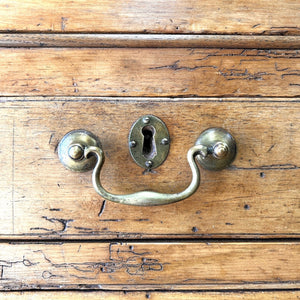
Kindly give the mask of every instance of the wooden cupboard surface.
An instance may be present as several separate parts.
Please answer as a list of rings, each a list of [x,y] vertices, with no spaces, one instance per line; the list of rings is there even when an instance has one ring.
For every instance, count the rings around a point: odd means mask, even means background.
[[[119,1],[59,1],[16,0],[0,2],[0,198],[0,299],[7,299],[100,299],[299,299],[300,279],[299,223],[300,215],[299,181],[300,67],[299,59],[300,39],[300,2],[292,0],[278,1],[190,1],[184,0],[151,2],[143,0]],[[185,155],[201,132],[210,127],[224,127],[237,139],[237,157],[230,167],[220,172],[212,172],[201,169],[201,184],[194,196],[175,204],[157,207],[134,207],[115,204],[100,198],[92,188],[91,173],[72,173],[63,167],[57,156],[57,144],[67,132],[74,129],[87,129],[100,138],[106,157],[102,178],[105,187],[113,193],[129,193],[145,189],[173,193],[184,189],[192,179]],[[132,161],[128,148],[128,133],[134,121],[144,114],[154,114],[166,123],[171,136],[170,153],[164,164],[151,172],[146,172]]]
[[[3,197],[7,197],[5,219],[0,225],[2,237],[20,238],[75,238],[88,239],[166,237],[244,237],[299,237],[299,156],[295,150],[299,144],[299,100],[292,98],[262,99],[244,98],[188,99],[62,98],[2,98],[1,122],[2,126],[2,165],[6,172],[1,175]],[[99,136],[106,156],[102,177],[103,184],[108,191],[119,194],[130,193],[145,189],[168,193],[180,192],[191,182],[191,173],[186,158],[187,151],[195,142],[200,133],[207,128],[215,126],[229,130],[237,140],[238,154],[231,167],[221,172],[201,171],[201,184],[197,193],[188,199],[172,205],[153,207],[135,207],[115,204],[100,198],[92,188],[91,173],[73,173],[63,167],[57,156],[57,143],[70,130],[81,128],[89,130]],[[127,137],[132,123],[140,116],[149,113],[156,115],[165,121],[171,136],[170,153],[166,162],[150,174],[135,164],[129,154]]]
[[[5,0],[0,2],[0,30],[8,32],[81,32],[145,33],[151,32],[156,33],[198,33],[205,34],[209,33],[218,34],[278,34],[299,35],[300,11],[300,3],[296,0],[275,0],[271,2],[269,0],[235,1],[217,0],[212,2],[208,0],[202,1],[188,0],[170,1],[160,0],[153,2],[145,0],[117,1],[118,0],[92,1],[81,0],[70,1],[49,0],[45,1],[33,0],[22,1],[18,0],[10,1]]]
[[[5,257],[1,257],[1,289],[30,289],[38,287],[43,288],[61,288],[70,289],[80,286],[87,289],[121,289],[125,288],[134,290],[177,289],[205,290],[212,289],[264,288],[299,288],[299,275],[300,267],[297,262],[300,251],[299,243],[213,243],[200,243],[68,243],[48,243],[0,245],[1,253],[5,253]]]
[[[282,291],[272,292],[268,291],[258,292],[234,292],[236,293],[228,292],[225,293],[215,292],[156,292],[149,291],[145,292],[129,292],[125,291],[121,292],[85,292],[81,291],[55,292],[45,292],[41,293],[31,292],[8,292],[2,294],[2,299],[6,300],[17,299],[33,300],[48,299],[50,298],[54,300],[76,299],[99,300],[97,299],[114,300],[120,299],[131,300],[149,299],[156,300],[187,300],[185,299],[196,300],[226,299],[233,300],[254,300],[277,299],[281,300],[299,299],[300,295],[299,291]]]
[[[299,50],[215,49],[185,49],[113,48],[98,49],[40,48],[29,49],[1,48],[0,53],[0,95],[5,96],[33,95],[52,96],[130,96],[157,97],[161,96],[184,97],[198,96],[203,97],[215,96],[220,97],[229,96],[292,97],[300,95],[299,77],[300,73]]]

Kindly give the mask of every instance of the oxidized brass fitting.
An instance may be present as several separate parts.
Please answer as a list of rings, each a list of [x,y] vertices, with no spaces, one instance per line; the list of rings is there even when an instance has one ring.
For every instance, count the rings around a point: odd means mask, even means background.
[[[129,142],[129,151],[133,159],[137,164],[143,168],[150,169],[156,168],[162,164],[167,158],[170,146],[170,139],[168,130],[164,122],[157,117],[152,115],[146,115],[139,118],[132,126],[130,130],[128,144]]]
[[[207,147],[208,151],[207,157],[197,156],[197,160],[203,168],[210,170],[221,170],[227,167],[231,164],[234,159],[236,155],[236,143],[234,139],[231,134],[222,128],[210,128],[201,133],[195,144],[198,145],[203,145]]]
[[[58,155],[60,160],[64,166],[72,171],[82,172],[87,171],[93,169],[96,163],[96,157],[92,156],[88,158],[84,158],[84,151],[86,147],[92,146],[101,147],[101,144],[99,140],[95,135],[88,131],[84,130],[73,130],[65,135],[58,145]]]
[[[236,144],[233,138],[228,132],[221,128],[210,128],[202,133],[196,141],[196,145],[191,147],[187,153],[187,158],[192,174],[192,180],[188,187],[181,192],[168,194],[151,191],[140,191],[135,193],[124,195],[118,195],[108,192],[102,185],[100,177],[102,168],[105,160],[105,156],[100,142],[96,136],[89,132],[84,130],[74,130],[65,135],[59,144],[58,149],[59,158],[66,168],[75,171],[85,171],[93,169],[92,180],[95,191],[103,198],[111,201],[123,204],[146,206],[163,205],[173,203],[184,199],[195,193],[199,186],[200,182],[200,171],[198,166],[196,160],[204,167],[211,170],[220,170],[228,166],[233,160],[236,154]],[[135,149],[143,139],[139,140],[136,137],[141,137],[144,126],[155,124],[156,120],[154,116],[146,116],[138,120],[138,130],[132,130],[129,138],[130,144],[130,149]],[[152,168],[155,161],[154,158],[150,159],[152,154],[151,148],[143,149],[140,144],[139,151],[144,151],[143,156],[143,163],[148,169]],[[164,131],[158,130],[158,138],[153,141],[162,147],[169,147],[169,138]],[[157,128],[163,127],[164,123],[158,123]]]

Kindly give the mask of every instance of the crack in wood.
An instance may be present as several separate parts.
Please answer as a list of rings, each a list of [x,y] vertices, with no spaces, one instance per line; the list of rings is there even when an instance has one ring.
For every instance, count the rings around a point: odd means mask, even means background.
[[[238,170],[292,170],[299,169],[299,166],[292,164],[275,164],[271,165],[264,165],[256,167],[238,167],[234,165],[228,167],[228,168]]]
[[[98,218],[99,216],[100,218],[103,213],[105,209],[106,204],[106,200],[103,200],[102,204],[100,208],[100,210],[98,214]]]
[[[19,264],[23,264],[23,266],[27,267],[36,266],[34,265],[39,265],[39,262],[35,262],[35,263],[28,259],[23,255],[23,259],[21,260],[16,260],[12,261],[6,260],[0,260],[0,270],[1,268],[0,275],[0,280],[6,280],[9,278],[5,278],[4,274],[6,268],[13,268],[15,264],[16,265]]]
[[[239,69],[227,69],[219,70],[219,73],[227,80],[255,80],[260,81],[264,79],[263,76],[271,76],[275,75],[274,73],[260,72],[255,72],[253,73],[249,72],[247,68],[243,70]]]
[[[42,218],[52,223],[58,223],[62,225],[62,228],[59,230],[51,229],[43,227],[31,227],[30,230],[42,230],[47,231],[51,234],[60,234],[64,232],[66,232],[67,228],[69,227],[69,223],[75,221],[72,219],[54,218],[50,218],[46,216],[42,216]]]
[[[109,273],[121,272],[123,271],[132,276],[143,276],[148,272],[154,272],[163,271],[163,264],[157,259],[152,258],[150,252],[143,252],[134,250],[134,246],[120,243],[110,243],[107,248],[109,256],[109,260],[98,261],[100,260],[81,262],[72,261],[57,262],[52,258],[43,250],[33,250],[25,255],[19,260],[0,260],[0,280],[8,280],[5,277],[5,268],[14,269],[8,274],[17,274],[21,269],[17,264],[21,264],[25,267],[32,268],[32,274],[40,274],[41,278],[45,280],[50,280],[54,278],[59,278],[70,279],[73,277],[80,279],[89,280],[97,279],[100,273]],[[16,279],[10,278],[11,281]]]
[[[176,60],[175,62],[169,65],[158,66],[149,68],[151,70],[169,69],[175,71],[185,70],[190,71],[194,71],[200,69],[206,68],[210,68],[214,69],[222,76],[227,80],[255,80],[259,81],[264,80],[264,76],[275,76],[278,74],[267,72],[252,72],[247,68],[243,69],[227,68],[220,69],[217,65],[196,65],[191,67],[185,66],[179,66],[181,60]],[[209,59],[210,57],[223,56],[243,56],[245,49],[241,53],[237,54],[225,54],[217,55],[217,53],[206,55],[204,58],[196,59],[196,61],[203,61]],[[280,75],[282,80],[287,76],[300,76],[297,70],[290,70],[289,72]],[[276,61],[275,64],[275,71],[280,72],[287,71],[288,68],[279,69]],[[243,62],[256,61],[260,61],[263,59],[251,59],[249,60],[240,60],[239,66]],[[252,56],[258,57],[263,56],[258,53]],[[264,58],[269,58],[272,56],[264,54]],[[190,53],[194,55],[194,50]],[[246,56],[250,56],[252,55],[248,55]]]

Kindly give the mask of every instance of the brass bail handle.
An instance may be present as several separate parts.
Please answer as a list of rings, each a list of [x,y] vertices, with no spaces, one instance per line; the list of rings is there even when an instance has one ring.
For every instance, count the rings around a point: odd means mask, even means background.
[[[177,202],[187,198],[196,192],[200,184],[200,171],[196,161],[205,168],[211,170],[220,170],[225,168],[234,160],[236,153],[236,144],[234,139],[228,132],[221,128],[211,128],[206,130],[200,135],[195,144],[187,151],[187,160],[191,169],[192,175],[192,180],[188,187],[181,192],[172,194],[149,191],[140,191],[135,193],[124,195],[119,195],[110,193],[102,186],[100,178],[101,171],[105,160],[105,156],[100,142],[97,137],[88,131],[84,130],[73,130],[65,135],[59,144],[58,149],[58,153],[60,160],[65,167],[73,171],[77,171],[81,172],[93,169],[92,180],[95,191],[103,198],[118,203],[140,206],[150,206],[163,205]]]

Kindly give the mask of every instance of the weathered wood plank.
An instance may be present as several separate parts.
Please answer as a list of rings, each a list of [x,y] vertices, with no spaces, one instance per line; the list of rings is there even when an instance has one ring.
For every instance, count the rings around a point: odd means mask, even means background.
[[[128,32],[143,33],[147,32],[164,33],[193,33],[234,34],[238,33],[249,34],[299,34],[300,14],[300,6],[299,1],[291,0],[282,1],[278,0],[271,1],[265,0],[230,2],[224,0],[208,1],[191,1],[187,0],[171,1],[162,0],[151,2],[144,0],[135,0],[127,2],[114,0],[106,1],[88,1],[83,0],[71,1],[48,0],[42,2],[38,0],[24,1],[18,0],[10,1],[6,0],[0,2],[0,31],[5,32],[11,31],[24,32],[119,32]]]
[[[163,34],[74,34],[70,33],[66,34],[27,34],[12,34],[0,34],[0,47],[23,47],[27,48],[34,47],[47,47],[94,48],[125,48],[207,48],[224,48],[247,49],[300,49],[300,36],[278,36],[274,35],[268,36],[264,35],[260,36],[253,35],[249,36],[243,35],[215,35]]]
[[[103,238],[188,237],[192,238],[209,237],[299,237],[299,183],[300,161],[299,150],[300,140],[299,131],[300,105],[298,99],[240,99],[240,103],[230,99],[150,99],[91,98],[23,98],[2,98],[1,108],[2,129],[8,140],[1,143],[1,168],[15,176],[5,178],[4,191],[14,191],[2,196],[1,203],[8,207],[13,204],[14,220],[10,214],[6,215],[7,223],[0,222],[1,237],[18,238]],[[218,172],[201,171],[201,185],[196,194],[186,200],[165,207],[134,207],[105,202],[94,191],[91,181],[91,173],[73,173],[65,169],[58,160],[56,149],[58,141],[70,130],[81,128],[92,131],[101,139],[106,158],[102,176],[103,185],[111,192],[123,194],[145,189],[171,193],[180,191],[189,184],[191,175],[186,159],[186,154],[201,132],[210,127],[223,127],[234,135],[238,144],[238,154],[231,168]],[[139,117],[149,112],[159,117],[167,124],[171,138],[171,150],[166,162],[153,173],[146,173],[134,163],[129,154],[127,140],[131,125]],[[5,153],[14,153],[12,162],[12,154],[5,161]],[[6,225],[14,223],[14,231]],[[14,142],[12,146],[12,133]]]
[[[57,300],[78,299],[97,300],[101,299],[110,300],[124,299],[125,300],[139,300],[143,299],[160,300],[210,300],[220,299],[221,300],[268,300],[272,299],[281,300],[300,299],[300,291],[274,291],[252,292],[228,292],[224,293],[216,292],[165,292],[154,292],[150,291],[146,292],[133,292],[129,291],[117,292],[112,291],[108,292],[98,291],[100,292],[72,291],[67,291],[61,292],[57,291],[45,292],[25,292],[3,292],[0,294],[2,300],[20,299],[25,300],[29,299],[32,300],[40,300],[47,299]]]
[[[111,243],[76,243],[0,244],[1,275],[0,288],[7,290],[52,288],[56,289],[78,287],[89,289],[127,289],[131,290],[150,289],[229,289],[300,288],[300,268],[299,264],[300,244],[287,242],[277,243],[271,243]]]
[[[207,97],[212,96],[298,96],[300,92],[300,63],[298,50],[279,50],[185,49],[75,49],[66,48],[46,49],[10,49],[1,48],[0,53],[0,95],[15,96],[33,95],[50,96],[58,95],[93,96],[189,96],[194,95]]]
[[[1,229],[1,233],[6,234],[11,234],[14,230],[13,219],[14,221],[14,186],[12,183],[14,180],[14,121],[8,117],[3,114],[0,119],[0,134],[1,138],[0,143],[0,159],[1,163],[0,182],[0,199],[4,200],[6,201],[1,201],[1,210],[0,217]]]

